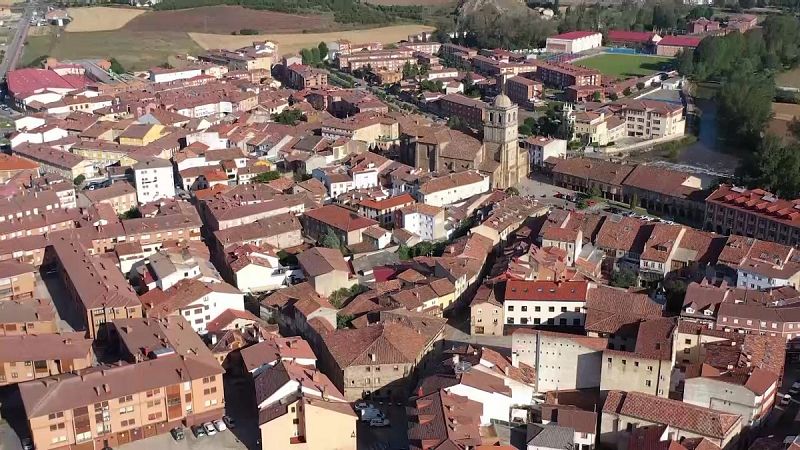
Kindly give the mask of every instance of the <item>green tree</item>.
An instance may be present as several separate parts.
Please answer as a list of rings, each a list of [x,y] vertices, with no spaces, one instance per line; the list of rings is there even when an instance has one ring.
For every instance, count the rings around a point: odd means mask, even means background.
[[[508,187],[505,191],[506,194],[510,196],[519,196],[520,194],[519,190],[515,187],[511,186],[512,187]]]
[[[800,145],[796,143],[784,144],[775,135],[767,134],[759,146],[758,151],[748,157],[739,169],[739,177],[747,186],[764,188],[786,198],[795,198],[800,197]]]
[[[321,57],[320,52],[318,47],[312,47],[310,50],[311,60],[313,65],[319,64],[321,61]]]
[[[694,70],[693,56],[692,52],[682,51],[677,57],[677,67],[680,74],[687,77],[692,75]]]
[[[598,186],[597,185],[593,185],[590,191],[590,196],[594,198],[601,198],[602,196],[602,192]]]
[[[329,50],[326,43],[323,41],[318,44],[318,49],[320,56],[323,61],[326,59],[329,52]]]
[[[603,96],[601,92],[599,91],[595,91],[592,96],[592,100],[595,102],[598,102],[602,101]]]
[[[631,87],[626,87],[623,91],[623,95],[626,96],[627,96],[631,95],[632,91],[630,88]]]
[[[302,60],[302,64],[309,65],[313,64],[313,57],[310,50],[306,48],[302,48],[300,52]]]
[[[296,125],[303,117],[303,111],[296,109],[285,109],[278,114],[274,114],[272,118],[276,122],[287,125]]]
[[[134,207],[119,215],[120,219],[133,219],[140,218],[142,217],[141,213],[137,207]]]
[[[117,59],[112,57],[111,59],[110,57],[110,64],[111,62],[110,69],[111,71],[117,74],[121,74],[125,73],[125,68],[121,65]]]
[[[259,174],[255,177],[254,177],[253,181],[257,183],[267,183],[274,180],[279,179],[281,176],[279,172],[275,171],[268,171]]]
[[[339,238],[333,231],[329,230],[323,238],[320,243],[324,247],[335,249],[341,249],[341,242]]]
[[[637,278],[636,274],[632,271],[628,269],[621,269],[613,272],[609,284],[614,287],[629,288],[637,285]]]
[[[620,98],[619,97],[616,93],[613,92],[609,94],[609,99],[612,101],[616,101]]]
[[[641,81],[640,81],[636,83],[637,90],[641,91],[642,90],[645,88],[645,83]]]
[[[86,178],[85,175],[81,174],[77,176],[76,176],[73,181],[75,186],[79,186],[84,182]]]
[[[349,314],[337,314],[337,329],[341,329],[350,328],[352,322],[354,318],[354,316]]]
[[[774,82],[771,77],[750,73],[740,73],[734,75],[730,80],[723,84],[717,95],[718,109],[718,123],[721,136],[733,145],[743,148],[752,148],[757,147],[761,137],[761,133],[771,115],[771,105],[775,91]]]
[[[629,205],[631,209],[638,208],[640,204],[640,200],[639,199],[638,194],[634,193],[631,197],[630,200]]]

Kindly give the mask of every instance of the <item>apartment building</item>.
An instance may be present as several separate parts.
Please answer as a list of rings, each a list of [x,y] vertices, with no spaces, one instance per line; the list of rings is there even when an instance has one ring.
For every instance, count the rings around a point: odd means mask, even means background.
[[[114,183],[110,186],[93,190],[84,190],[78,196],[77,202],[79,207],[87,207],[92,204],[104,203],[112,206],[117,214],[122,214],[138,206],[137,199],[137,189],[128,182],[122,181]]]
[[[425,204],[434,206],[441,207],[462,201],[476,195],[489,191],[490,187],[490,178],[474,170],[459,172],[449,174],[432,179],[421,184],[415,193],[418,201]]]
[[[572,86],[600,86],[602,81],[602,76],[599,71],[566,63],[548,62],[539,62],[535,75],[536,79],[547,85],[556,87],[562,89]]]
[[[301,90],[304,89],[324,87],[328,85],[328,71],[311,67],[300,64],[293,64],[287,68],[288,72],[288,79],[289,83],[292,88]]]
[[[595,188],[599,189],[603,197],[614,200],[619,201],[623,198],[623,182],[633,169],[633,165],[622,165],[600,160],[590,160],[583,158],[575,158],[571,159],[560,159],[553,161],[554,165],[552,169],[553,181],[556,185],[586,193],[590,192]]]
[[[170,161],[163,159],[149,159],[140,162],[132,166],[134,173],[137,199],[140,204],[147,203],[162,199],[175,197],[175,182],[173,176],[173,166]]]
[[[293,247],[302,244],[302,233],[300,221],[294,214],[278,214],[267,219],[257,220],[251,223],[235,226],[220,230],[214,232],[217,251],[222,254],[225,248],[231,245],[238,244],[269,245],[278,249]]]
[[[57,236],[51,236],[50,243],[53,254],[58,264],[60,273],[77,310],[82,318],[89,336],[96,337],[101,334],[103,324],[116,319],[142,317],[142,305],[138,297],[120,271],[112,261],[104,257],[92,255],[83,243],[69,233],[62,233]]]
[[[122,221],[122,227],[124,231],[126,242],[139,244],[145,253],[152,253],[161,248],[164,242],[171,241],[185,242],[201,240],[200,229],[203,224],[199,217],[194,209],[184,209],[188,203],[179,204],[179,211],[172,213],[126,220]]]
[[[509,280],[506,285],[505,296],[505,316],[507,325],[518,325],[537,326],[541,325],[558,326],[573,326],[578,327],[583,325],[585,316],[584,310],[589,283],[585,281],[541,281]]]
[[[419,236],[422,241],[435,241],[447,238],[447,231],[445,228],[445,213],[443,208],[423,203],[415,203],[404,207],[397,212],[398,219],[395,222],[404,229]]]
[[[575,137],[583,139],[590,143],[600,146],[610,145],[625,136],[625,123],[624,119],[614,115],[604,113],[590,112],[579,112],[574,115],[574,125],[573,132]]]
[[[785,245],[796,246],[800,245],[800,199],[794,200],[787,200],[781,199],[771,193],[761,189],[747,189],[731,185],[722,184],[705,199],[705,228],[721,234],[736,234],[779,243]]]
[[[167,289],[156,288],[139,297],[147,312],[147,316],[161,318],[178,315],[184,317],[197,333],[203,334],[207,333],[207,325],[228,309],[244,311],[244,294],[232,285],[224,282],[205,282],[195,279],[182,279]]]
[[[368,67],[377,70],[382,70],[395,71],[402,70],[406,64],[417,65],[417,60],[414,55],[415,51],[406,47],[398,47],[400,48],[369,51],[354,52],[347,54],[338,54],[337,61],[340,69],[352,71]]]
[[[759,290],[788,286],[796,289],[800,287],[800,250],[794,247],[736,235],[731,235],[727,240],[719,255],[715,274],[717,278],[726,280],[740,288]]]
[[[338,237],[340,242],[345,245],[350,245],[357,244],[363,241],[363,233],[367,229],[379,223],[374,220],[361,216],[350,210],[337,205],[325,205],[325,206],[307,211],[303,216],[301,220],[303,224],[303,231],[305,235],[319,242],[329,233],[332,233]]]
[[[69,180],[74,180],[77,176],[82,175],[87,177],[93,176],[95,170],[91,161],[84,158],[79,155],[69,152],[49,147],[39,144],[30,144],[26,143],[14,147],[12,154],[39,164],[39,171],[45,174],[52,173]]]
[[[566,140],[542,136],[529,136],[519,143],[522,149],[527,150],[529,155],[529,162],[531,167],[530,171],[541,171],[544,167],[544,162],[550,158],[562,158],[566,157],[567,148],[567,144]]]
[[[443,115],[447,117],[456,117],[460,119],[471,127],[480,128],[483,126],[486,115],[486,111],[487,104],[479,99],[475,99],[456,93],[443,96],[437,102],[439,108]]]
[[[35,287],[35,275],[36,269],[31,265],[14,261],[0,261],[0,302],[10,300],[21,300],[33,298]]]
[[[408,192],[400,195],[385,198],[380,200],[369,198],[361,200],[358,204],[358,210],[361,215],[377,221],[383,225],[387,225],[394,224],[398,212],[405,208],[412,207],[417,202]]]
[[[538,82],[534,80],[517,75],[512,77],[507,80],[505,85],[506,91],[506,95],[515,103],[520,105],[529,106],[533,105],[542,95],[544,88],[541,82]]]
[[[625,118],[627,136],[648,139],[654,139],[666,137],[683,135],[685,130],[685,120],[683,116],[683,104],[673,104],[659,101],[643,100],[624,102],[620,115]]]
[[[23,382],[88,368],[92,366],[94,355],[92,348],[92,339],[85,338],[83,332],[72,332],[68,333],[34,334],[25,334],[0,336],[0,385],[4,385]]]
[[[171,428],[180,425],[188,426],[220,418],[224,412],[224,396],[222,382],[222,368],[200,339],[182,318],[167,321],[140,319],[114,324],[115,336],[123,353],[130,356],[133,363],[123,363],[80,370],[21,384],[19,388],[27,423],[36,448],[45,450],[69,447],[90,449],[115,448],[126,443],[169,432]]]
[[[58,330],[57,318],[55,310],[51,302],[43,299],[27,299],[25,300],[8,300],[0,301],[0,336],[10,336],[30,334],[45,334],[56,333]]]

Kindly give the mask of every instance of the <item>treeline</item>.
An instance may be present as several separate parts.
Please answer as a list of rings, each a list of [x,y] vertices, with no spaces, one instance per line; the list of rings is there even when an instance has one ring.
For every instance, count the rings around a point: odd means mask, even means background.
[[[171,10],[222,5],[236,5],[248,8],[290,13],[333,13],[335,20],[340,23],[363,24],[388,24],[399,20],[422,21],[425,17],[425,9],[417,6],[387,6],[366,4],[353,0],[164,0],[153,7],[157,10]]]
[[[709,17],[713,11],[708,6],[699,6],[691,7],[679,1],[669,0],[656,2],[651,0],[643,3],[623,3],[615,6],[601,5],[581,5],[568,8],[558,26],[558,32],[565,32],[579,30],[626,30],[643,31],[658,30],[662,32],[676,30],[685,30],[688,22],[699,17]]]
[[[458,44],[480,48],[489,48],[522,49],[543,47],[548,36],[555,34],[556,28],[554,21],[546,21],[534,14],[522,15],[499,14],[493,6],[486,6],[480,10],[472,13],[461,20],[458,30],[464,32],[465,36],[455,40]]]

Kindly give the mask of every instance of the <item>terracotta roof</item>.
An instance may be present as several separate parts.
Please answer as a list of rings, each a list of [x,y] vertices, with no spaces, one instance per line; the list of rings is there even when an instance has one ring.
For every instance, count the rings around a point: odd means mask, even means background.
[[[584,179],[594,180],[611,185],[621,186],[626,177],[630,174],[634,167],[633,165],[626,165],[609,162],[602,160],[580,158],[564,159],[558,158],[555,165],[552,169],[553,173],[568,175]]]
[[[677,36],[669,35],[664,37],[656,44],[659,46],[666,46],[689,47],[694,48],[698,46],[704,37],[690,36]]]
[[[252,322],[260,322],[260,319],[249,311],[244,311],[228,308],[211,321],[206,324],[207,331],[211,333],[221,331],[223,330],[235,320],[240,319]]]
[[[702,436],[718,439],[723,439],[736,432],[741,424],[741,416],[692,405],[683,402],[636,392],[610,391],[603,407],[603,412],[622,415],[648,421],[657,424],[663,424],[684,431],[695,433]]]
[[[340,230],[346,231],[350,231],[362,229],[378,224],[376,221],[360,216],[354,212],[337,205],[326,205],[319,208],[309,210],[305,212],[305,216],[313,219]]]
[[[506,283],[505,298],[505,302],[518,300],[523,301],[566,301],[585,302],[587,297],[587,292],[589,287],[589,283],[585,281],[566,281],[560,282],[544,281],[510,280]]]
[[[381,364],[414,363],[419,359],[423,350],[435,336],[396,322],[374,324],[358,329],[342,329],[322,337],[337,365],[342,369],[353,366]],[[433,323],[440,323],[432,316],[429,321]]]
[[[314,277],[326,274],[335,271],[342,271],[350,274],[350,269],[349,264],[345,260],[341,252],[337,249],[331,249],[323,247],[315,247],[300,253],[297,257],[298,261],[301,266],[310,276]]]
[[[589,290],[587,294],[585,328],[591,331],[609,333],[609,334],[618,333],[627,326],[646,320],[660,318],[662,314],[662,306],[653,301],[645,294],[634,293],[615,288],[603,286],[598,286]]]
[[[409,425],[408,430],[409,448],[415,450],[429,449],[454,450],[464,448],[470,448],[482,443],[479,425],[483,407],[480,403],[461,396],[449,393],[443,389],[418,398],[409,409]]]
[[[299,337],[290,337],[270,336],[263,341],[245,348],[241,350],[241,358],[246,370],[252,371],[264,365],[273,365],[282,360],[289,360],[302,359],[317,360],[316,356],[307,341]]]
[[[14,362],[48,360],[90,359],[93,340],[85,338],[85,332],[70,332],[68,333],[40,334],[28,334],[8,336],[0,336],[0,362]]]

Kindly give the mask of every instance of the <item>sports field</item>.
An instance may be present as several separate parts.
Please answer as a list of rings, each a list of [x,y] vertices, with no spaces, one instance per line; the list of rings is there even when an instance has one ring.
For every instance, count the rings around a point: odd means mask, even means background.
[[[604,75],[610,76],[616,78],[622,78],[647,75],[668,69],[673,65],[674,58],[644,55],[632,55],[604,53],[574,62],[574,64],[598,70]]]

